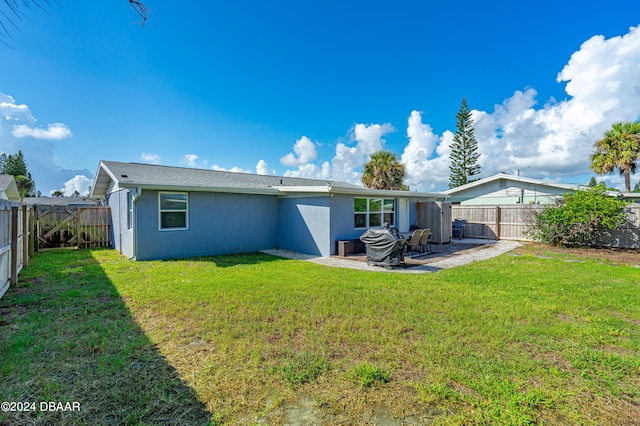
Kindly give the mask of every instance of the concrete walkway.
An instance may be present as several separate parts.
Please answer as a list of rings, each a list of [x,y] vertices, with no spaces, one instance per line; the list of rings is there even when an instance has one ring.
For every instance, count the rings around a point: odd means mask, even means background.
[[[465,239],[461,241],[455,240],[449,243],[462,246],[467,245],[483,244],[482,249],[476,250],[470,250],[466,253],[441,260],[421,265],[408,268],[397,268],[389,270],[382,267],[370,266],[365,262],[346,258],[328,257],[320,257],[303,254],[287,250],[272,249],[263,251],[265,253],[281,257],[308,261],[323,265],[354,269],[381,272],[408,273],[416,273],[435,272],[439,270],[463,265],[476,261],[489,259],[512,250],[521,245],[521,243],[516,241],[501,241],[470,239]],[[459,249],[464,250],[463,246]]]

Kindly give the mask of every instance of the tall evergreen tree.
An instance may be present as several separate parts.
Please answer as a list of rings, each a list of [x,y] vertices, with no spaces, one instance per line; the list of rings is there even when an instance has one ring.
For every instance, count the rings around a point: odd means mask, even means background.
[[[456,132],[453,139],[452,150],[450,157],[451,162],[450,169],[449,187],[454,188],[479,179],[474,177],[480,175],[481,169],[478,160],[480,155],[477,151],[478,147],[478,143],[474,135],[473,122],[466,98],[464,98],[459,111],[456,115]]]

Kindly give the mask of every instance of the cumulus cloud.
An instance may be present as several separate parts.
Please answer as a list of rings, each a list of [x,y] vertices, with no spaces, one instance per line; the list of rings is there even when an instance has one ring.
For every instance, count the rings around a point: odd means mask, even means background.
[[[188,167],[199,168],[206,168],[207,161],[198,161],[200,157],[198,155],[192,154],[187,154],[182,157],[180,164],[184,165]]]
[[[363,164],[367,161],[369,156],[374,153],[383,149],[385,141],[382,137],[386,134],[395,131],[394,127],[388,123],[383,124],[356,124],[352,129],[350,134],[351,142],[355,141],[355,145],[351,146],[341,142],[336,145],[336,151],[331,163],[332,175],[334,180],[349,182],[354,183],[359,183],[361,174],[359,170]]]
[[[294,143],[294,153],[289,153],[280,159],[281,164],[288,167],[305,165],[313,161],[317,158],[317,153],[315,144],[306,136],[303,136]]]
[[[514,173],[518,170],[527,169],[527,175],[532,177],[570,180],[592,174],[589,168],[589,159],[595,142],[617,121],[636,121],[640,116],[640,27],[632,27],[626,35],[607,39],[602,36],[595,36],[584,42],[557,75],[558,83],[566,82],[567,99],[557,102],[551,99],[539,105],[536,89],[518,90],[491,111],[471,110],[484,178],[500,172]],[[413,110],[408,120],[407,129],[408,142],[401,156],[407,172],[406,182],[412,190],[426,191],[447,189],[453,132],[448,130],[441,135],[435,134],[429,124],[423,123],[421,113]],[[355,145],[338,143],[330,167],[319,167],[311,163],[287,174],[323,178],[329,173],[333,179],[358,183],[361,169],[369,154],[384,148],[384,135],[394,130],[389,124],[377,125],[356,124],[352,130],[351,138]],[[613,175],[601,178],[612,184],[619,182]]]
[[[140,157],[141,160],[146,163],[158,165],[161,164],[160,160],[160,156],[157,154],[155,154],[143,152]]]
[[[448,180],[450,147],[453,134],[447,131],[442,137],[438,137],[433,131],[430,125],[423,123],[421,113],[413,110],[408,120],[407,135],[409,141],[401,156],[401,161],[405,166],[406,175],[405,182],[411,189],[433,190],[446,184]]]
[[[316,179],[322,179],[333,180],[332,171],[331,166],[329,162],[325,162],[320,166],[316,166],[318,165],[312,163],[300,166],[299,166],[297,170],[287,170],[284,175],[288,177],[294,177]]]
[[[89,192],[89,188],[92,184],[92,180],[87,177],[83,175],[77,175],[63,184],[65,185],[61,190],[64,196],[73,196],[76,192],[82,196],[87,196]]]
[[[0,152],[8,154],[14,154],[21,150],[24,155],[28,168],[36,184],[37,189],[44,194],[48,194],[53,190],[59,189],[68,181],[72,179],[77,175],[92,177],[92,173],[86,169],[65,169],[57,165],[54,159],[56,155],[56,146],[53,141],[59,139],[72,136],[72,132],[66,124],[59,123],[49,124],[46,130],[35,126],[36,119],[27,105],[18,103],[12,96],[0,92]]]
[[[269,167],[267,162],[261,159],[257,164],[256,167],[256,173],[259,175],[276,175],[276,171],[272,169]]]
[[[54,124],[49,124],[47,129],[37,128],[33,128],[26,125],[15,125],[11,134],[17,138],[23,138],[30,137],[38,139],[58,140],[67,138],[72,136],[72,133],[68,126],[62,123],[52,123]]]
[[[244,173],[253,174],[252,171],[243,169],[239,167],[235,166],[229,169],[224,168],[219,166],[216,164],[211,167],[212,170],[221,171],[225,171],[239,173]]]

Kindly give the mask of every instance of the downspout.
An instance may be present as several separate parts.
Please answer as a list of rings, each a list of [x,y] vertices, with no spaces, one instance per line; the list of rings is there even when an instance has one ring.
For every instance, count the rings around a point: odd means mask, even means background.
[[[132,209],[133,243],[133,252],[131,260],[135,260],[137,256],[137,212],[136,205],[137,201],[140,197],[142,192],[142,187],[137,187],[132,200]]]

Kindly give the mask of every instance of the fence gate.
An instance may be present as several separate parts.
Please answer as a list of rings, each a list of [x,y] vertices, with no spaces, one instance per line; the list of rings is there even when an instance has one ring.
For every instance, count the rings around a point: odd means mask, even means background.
[[[37,206],[36,220],[37,232],[37,245],[39,249],[48,248],[76,246],[80,248],[99,247],[111,247],[110,208],[102,206],[98,207],[94,206],[89,207],[75,206]]]
[[[431,242],[440,244],[445,243],[449,243],[451,239],[451,203],[430,201],[428,202],[417,202],[417,217],[416,224],[421,228],[428,228],[432,230]]]

